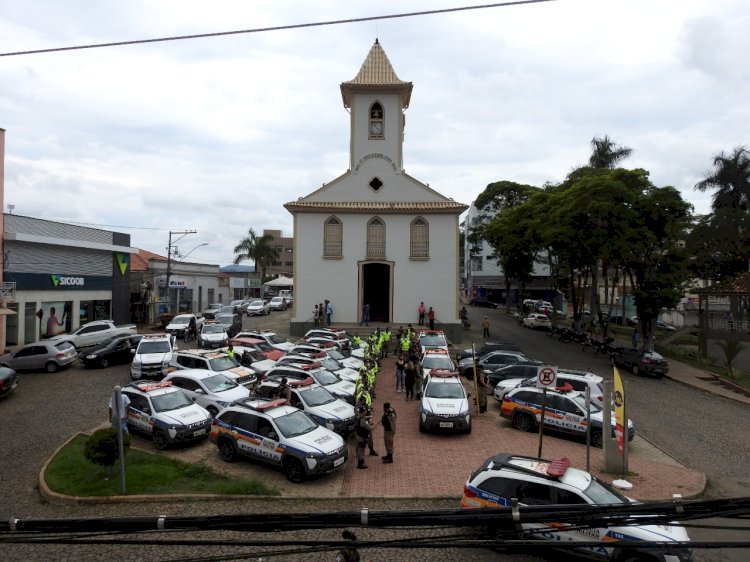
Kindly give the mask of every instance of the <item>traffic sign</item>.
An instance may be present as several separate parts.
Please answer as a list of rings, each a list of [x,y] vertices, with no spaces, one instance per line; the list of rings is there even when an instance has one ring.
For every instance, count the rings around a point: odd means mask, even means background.
[[[543,365],[538,367],[537,371],[536,386],[538,388],[555,388],[557,376],[557,367]]]

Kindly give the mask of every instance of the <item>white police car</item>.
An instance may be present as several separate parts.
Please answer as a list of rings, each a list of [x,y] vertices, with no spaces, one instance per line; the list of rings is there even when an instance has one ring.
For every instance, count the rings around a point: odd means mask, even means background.
[[[426,379],[419,409],[419,429],[421,433],[431,430],[452,430],[471,433],[471,413],[468,397],[457,371],[434,369]]]
[[[607,484],[585,471],[570,467],[570,461],[564,458],[551,461],[532,457],[502,453],[486,460],[478,470],[471,474],[465,485],[460,507],[466,509],[503,507],[512,505],[514,498],[521,505],[587,504],[591,505],[632,504],[638,503],[622,495]],[[668,545],[656,550],[618,549],[606,546],[609,541],[658,541],[662,542],[689,541],[687,533],[683,527],[675,525],[635,525],[588,528],[584,525],[576,525],[570,530],[565,530],[567,525],[553,522],[538,524],[525,523],[521,522],[520,527],[528,537],[557,542],[599,541],[603,544],[599,547],[585,549],[585,556],[608,560],[658,560],[673,562],[692,560],[692,550],[679,545],[671,549]]]
[[[218,446],[220,457],[227,462],[232,462],[243,456],[280,467],[291,482],[300,483],[308,476],[328,473],[344,468],[348,453],[343,437],[320,425],[302,411],[290,405],[283,399],[269,401],[248,399],[231,405],[221,411],[213,422],[209,439]]]
[[[289,380],[287,384],[290,388],[291,394],[290,404],[305,412],[321,425],[345,437],[354,430],[356,422],[355,410],[353,406],[345,401],[337,398],[322,386],[316,383],[312,377],[301,380]],[[280,380],[274,379],[267,379],[261,383],[259,390],[259,396],[270,400],[275,397],[275,393],[280,385]]]
[[[203,369],[187,369],[172,372],[164,380],[183,390],[194,402],[205,408],[213,417],[223,408],[233,402],[250,397],[250,391],[245,387],[238,384],[233,380],[222,374]]]
[[[252,337],[261,339],[265,341],[271,346],[284,352],[288,352],[294,345],[293,343],[289,342],[285,339],[277,334],[268,330],[252,330],[248,331],[242,331],[236,334],[235,337]]]
[[[319,384],[324,387],[333,395],[353,405],[355,402],[355,386],[352,382],[345,380],[321,367],[320,363],[316,362],[308,365],[278,364],[266,373],[265,378],[280,380],[283,376],[290,380],[294,379],[301,380],[311,377]]]
[[[322,351],[314,352],[302,352],[296,353],[294,349],[289,353],[281,358],[276,362],[276,365],[290,364],[303,365],[310,365],[316,363],[326,370],[334,374],[343,380],[355,383],[360,375],[357,370],[346,367]]]
[[[167,334],[153,334],[143,336],[134,352],[133,358],[130,369],[131,379],[136,380],[143,378],[161,378],[169,372],[173,354],[176,349],[175,344],[175,336]]]
[[[167,381],[158,382],[139,381],[131,383],[120,392],[130,399],[127,415],[127,424],[130,430],[140,432],[151,436],[156,447],[162,449],[173,443],[201,440],[208,436],[211,425],[211,416],[207,410],[192,401],[184,392]]]
[[[603,378],[593,373],[588,373],[577,371],[558,370],[557,375],[557,386],[562,387],[566,382],[575,390],[584,393],[587,387],[589,389],[591,400],[601,404],[603,400],[603,387],[602,389]],[[494,398],[501,403],[506,393],[514,388],[522,386],[536,386],[536,377],[535,377],[517,378],[513,378],[499,381],[495,387],[494,392]]]
[[[356,357],[353,350],[352,355],[348,357],[340,351],[337,345],[332,342],[324,342],[314,343],[304,342],[296,344],[289,352],[292,353],[301,353],[314,352],[317,350],[326,352],[328,356],[342,364],[342,365],[357,372],[364,362],[361,358]]]
[[[199,342],[202,347],[209,348],[214,348],[226,346],[229,338],[227,331],[223,324],[214,320],[204,322],[204,323],[200,330],[199,337]]]
[[[183,350],[177,351],[174,355],[170,366],[173,370],[196,369],[204,369],[223,374],[238,384],[242,385],[249,388],[254,386],[257,380],[257,376],[252,369],[240,365],[236,359],[219,350]]]
[[[434,369],[453,371],[455,366],[450,356],[448,351],[440,348],[434,349],[425,349],[421,361],[424,374],[427,375]]]

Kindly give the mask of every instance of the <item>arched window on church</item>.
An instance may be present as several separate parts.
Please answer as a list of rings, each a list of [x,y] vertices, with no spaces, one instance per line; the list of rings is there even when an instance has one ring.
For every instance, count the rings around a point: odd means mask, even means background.
[[[411,222],[410,229],[410,258],[429,258],[429,224],[423,217],[417,217]]]
[[[384,258],[386,254],[385,249],[386,240],[385,237],[385,224],[380,218],[376,217],[367,222],[367,241],[366,254],[368,258]]]
[[[369,126],[368,130],[370,139],[380,139],[384,138],[384,113],[382,105],[378,102],[374,102],[370,107],[369,114]]]
[[[324,248],[323,257],[336,258],[342,257],[342,222],[335,216],[326,220],[324,226]]]

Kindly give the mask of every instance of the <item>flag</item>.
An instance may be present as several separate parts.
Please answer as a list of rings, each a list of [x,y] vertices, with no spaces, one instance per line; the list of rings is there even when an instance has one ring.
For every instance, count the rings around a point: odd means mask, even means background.
[[[624,443],[626,427],[625,412],[625,397],[623,383],[618,369],[614,366],[614,394],[615,416],[616,425],[615,426],[615,433],[617,440],[619,453],[624,456]]]

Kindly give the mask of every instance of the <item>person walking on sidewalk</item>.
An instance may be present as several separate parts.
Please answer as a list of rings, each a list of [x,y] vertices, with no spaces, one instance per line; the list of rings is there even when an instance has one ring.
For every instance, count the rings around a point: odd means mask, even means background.
[[[384,443],[386,451],[386,455],[382,457],[382,461],[387,464],[393,463],[394,441],[394,437],[396,429],[396,413],[388,401],[384,405],[384,412],[381,418],[381,424],[384,430]]]
[[[487,316],[484,316],[484,317],[481,323],[483,330],[483,337],[485,338],[489,338],[490,336],[489,330],[490,326],[490,321]]]

